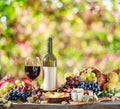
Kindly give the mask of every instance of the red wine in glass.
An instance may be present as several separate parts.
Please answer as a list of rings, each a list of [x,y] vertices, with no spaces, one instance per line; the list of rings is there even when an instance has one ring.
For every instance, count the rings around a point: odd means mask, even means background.
[[[40,66],[25,66],[25,72],[28,77],[32,80],[34,80],[39,76],[40,72]]]

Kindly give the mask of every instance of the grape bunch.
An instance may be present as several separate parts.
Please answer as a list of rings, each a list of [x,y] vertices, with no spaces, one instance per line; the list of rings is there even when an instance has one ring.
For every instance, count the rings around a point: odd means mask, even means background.
[[[86,73],[82,73],[81,76],[81,80],[84,81],[93,82],[97,82],[97,77],[95,73],[91,71],[93,70],[89,69],[88,69]]]
[[[27,86],[16,86],[14,90],[11,90],[8,94],[8,100],[21,100],[23,102],[27,101],[27,97],[30,97],[32,93],[32,88]],[[42,89],[41,91],[40,87],[37,87],[34,89],[37,96],[39,99],[42,95]]]
[[[8,100],[20,100],[24,102],[25,101],[27,101],[27,97],[30,96],[31,96],[31,87],[25,86],[24,86],[18,85],[20,86],[15,86],[14,90],[11,90],[8,94]]]
[[[11,90],[8,94],[8,99],[9,101],[14,100],[20,100],[24,102],[27,101],[27,100],[28,95],[27,92],[20,92],[13,90],[15,91]]]
[[[80,81],[80,77],[78,76],[73,77],[69,76],[70,77],[66,77],[66,81],[64,85],[63,84],[63,88],[76,88],[78,85]]]
[[[85,82],[82,81],[81,83],[80,81],[77,87],[78,88],[83,88],[85,90],[93,90],[93,92],[97,92],[101,90],[97,83]]]
[[[14,88],[14,84],[10,83],[11,82],[6,82],[3,88],[0,89],[0,97],[1,97],[5,94],[7,93]]]

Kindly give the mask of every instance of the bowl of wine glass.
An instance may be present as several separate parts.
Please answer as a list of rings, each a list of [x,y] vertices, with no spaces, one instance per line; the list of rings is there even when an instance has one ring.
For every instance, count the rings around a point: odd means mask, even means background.
[[[25,72],[28,77],[32,80],[34,80],[39,76],[40,72],[40,66],[25,66]]]

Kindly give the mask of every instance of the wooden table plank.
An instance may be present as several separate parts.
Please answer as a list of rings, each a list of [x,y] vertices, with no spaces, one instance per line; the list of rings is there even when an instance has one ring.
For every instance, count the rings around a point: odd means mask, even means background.
[[[67,104],[69,105],[55,104],[49,104],[45,105],[37,104],[27,104],[29,103],[23,104],[14,104],[14,107],[9,108],[12,109],[120,109],[120,102],[104,102],[97,104],[89,105],[75,106],[71,105]],[[1,105],[0,105],[0,109],[6,109]]]

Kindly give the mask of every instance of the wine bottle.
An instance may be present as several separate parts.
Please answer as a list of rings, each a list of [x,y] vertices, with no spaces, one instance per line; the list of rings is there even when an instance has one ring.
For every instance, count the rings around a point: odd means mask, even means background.
[[[48,49],[47,54],[44,56],[43,61],[43,75],[44,73],[43,82],[43,90],[46,91],[52,91],[56,90],[57,86],[56,71],[57,73],[57,62],[56,58],[53,53],[52,50],[52,37],[49,37],[47,41],[47,45]]]

